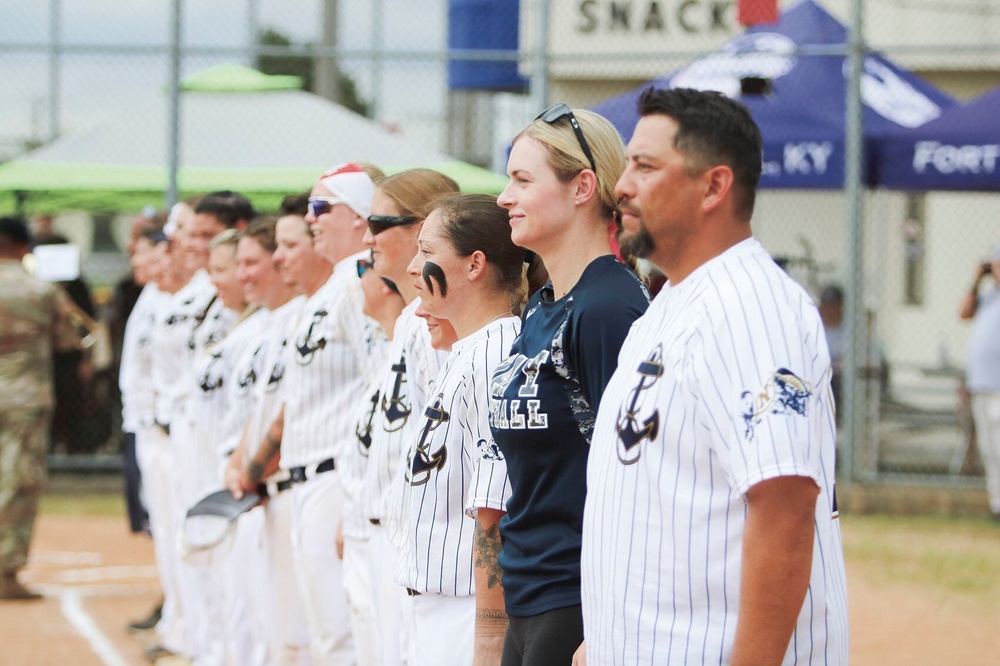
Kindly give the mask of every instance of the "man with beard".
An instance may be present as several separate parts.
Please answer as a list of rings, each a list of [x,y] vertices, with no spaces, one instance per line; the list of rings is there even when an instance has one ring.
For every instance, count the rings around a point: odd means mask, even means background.
[[[831,392],[831,366],[820,315],[806,292],[783,272],[753,237],[750,224],[762,157],[760,132],[744,107],[715,92],[649,89],[639,99],[640,120],[628,148],[628,166],[616,185],[622,212],[621,248],[648,258],[669,280],[627,339],[598,411],[588,468],[582,562],[585,643],[575,661],[605,664],[846,664],[848,659],[845,577],[834,485],[835,428]]]

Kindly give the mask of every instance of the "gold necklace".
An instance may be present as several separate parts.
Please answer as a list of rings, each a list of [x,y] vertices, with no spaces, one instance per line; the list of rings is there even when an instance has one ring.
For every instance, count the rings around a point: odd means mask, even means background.
[[[483,327],[487,326],[497,320],[504,317],[509,316],[513,316],[513,313],[511,311],[507,311],[498,314],[489,320]]]

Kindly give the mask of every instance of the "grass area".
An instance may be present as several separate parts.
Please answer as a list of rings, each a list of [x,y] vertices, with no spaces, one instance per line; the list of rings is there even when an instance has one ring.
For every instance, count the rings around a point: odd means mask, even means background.
[[[849,566],[874,585],[889,583],[910,584],[939,592],[950,599],[956,595],[973,600],[995,602],[995,595],[1000,589],[1000,525],[985,519],[941,517],[913,517],[841,515],[846,560]]]
[[[120,492],[116,494],[107,493],[53,494],[44,495],[41,501],[41,511],[46,514],[63,515],[122,516],[124,521],[125,505],[124,498]]]

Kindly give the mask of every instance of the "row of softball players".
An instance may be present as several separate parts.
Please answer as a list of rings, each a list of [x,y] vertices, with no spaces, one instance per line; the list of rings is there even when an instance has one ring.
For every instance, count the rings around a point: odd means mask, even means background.
[[[312,306],[275,304],[262,341],[243,350],[252,365],[234,384],[252,394],[250,418],[228,468],[229,486],[255,490],[260,479],[269,481],[266,528],[280,535],[269,540],[268,569],[287,578],[273,587],[273,595],[285,595],[281,616],[259,624],[271,631],[301,607],[312,648],[307,651],[289,626],[271,655],[312,653],[313,661],[380,663],[468,663],[473,657],[515,663],[567,661],[583,637],[579,595],[579,559],[586,459],[593,416],[627,330],[646,306],[647,296],[635,274],[612,256],[609,233],[613,226],[614,184],[624,165],[624,147],[611,125],[592,113],[536,119],[515,141],[509,167],[510,184],[499,199],[460,195],[450,179],[428,170],[407,171],[379,182],[366,211],[355,188],[338,186],[337,173],[319,179],[305,220],[285,219],[277,223],[274,262],[283,284],[294,284]],[[289,416],[289,405],[311,400],[328,405],[337,389],[306,381],[297,393],[285,388],[288,374],[316,373],[311,360],[327,351],[340,332],[322,327],[361,306],[326,293],[336,273],[338,290],[362,293],[368,322],[340,337],[357,363],[350,388],[350,430],[332,426],[329,414],[304,437],[331,443],[309,462],[288,449],[284,429],[309,411],[301,406]],[[322,255],[353,228],[332,220],[343,206],[351,220],[363,219],[371,259],[344,251],[335,264]],[[327,568],[334,549],[317,554],[311,575],[295,562],[295,542],[316,534],[315,549],[342,538],[343,567]],[[306,495],[297,509],[288,490],[315,488],[317,478],[328,479],[334,498],[343,500],[335,516],[326,500],[308,523],[301,518],[311,510]],[[309,589],[335,578],[340,580],[323,595],[328,606],[347,596],[347,612],[329,613],[308,606]],[[537,291],[526,287],[524,275],[542,259],[552,282]],[[273,456],[256,454],[269,442],[277,442],[283,468],[262,479]],[[516,316],[527,293],[534,292],[522,317]]]

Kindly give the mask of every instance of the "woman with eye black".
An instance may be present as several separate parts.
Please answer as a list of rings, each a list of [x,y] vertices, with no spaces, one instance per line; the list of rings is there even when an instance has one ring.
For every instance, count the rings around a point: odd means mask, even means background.
[[[406,306],[394,324],[387,361],[377,380],[380,398],[372,423],[367,472],[360,507],[372,530],[369,545],[370,579],[372,583],[372,598],[377,620],[377,644],[381,646],[380,664],[387,666],[404,664],[409,599],[395,582],[396,553],[399,535],[397,516],[386,511],[389,505],[397,506],[388,499],[404,455],[404,447],[412,437],[430,391],[430,386],[447,354],[432,348],[428,327],[414,313],[420,302],[407,269],[417,250],[417,238],[434,198],[459,192],[458,186],[451,178],[429,169],[413,169],[389,176],[376,186],[364,242],[370,248],[374,272],[395,284]]]
[[[490,390],[490,426],[506,465],[512,491],[498,529],[479,520],[502,569],[504,600],[508,623],[502,639],[503,666],[568,664],[583,639],[580,562],[586,471],[592,429],[602,393],[617,365],[617,354],[634,320],[645,312],[649,295],[636,273],[613,255],[610,239],[617,202],[614,187],[626,164],[624,144],[614,127],[600,115],[558,104],[544,112],[515,138],[507,167],[509,183],[496,201],[508,211],[513,242],[539,255],[552,281],[533,295],[526,306],[521,334],[494,375]]]
[[[479,459],[496,455],[489,424],[488,379],[506,355],[520,328],[520,319],[511,311],[524,293],[523,274],[525,250],[511,242],[506,214],[489,195],[459,195],[439,201],[420,229],[417,253],[409,267],[413,287],[418,291],[436,347],[451,350],[435,381],[426,406],[417,419],[418,428],[408,447],[406,465],[397,481],[401,486],[402,536],[396,578],[411,598],[410,666],[468,666],[474,657],[477,586],[490,584],[475,555],[476,522],[464,512],[469,499],[472,511],[503,508],[509,491],[505,474],[480,475]]]

